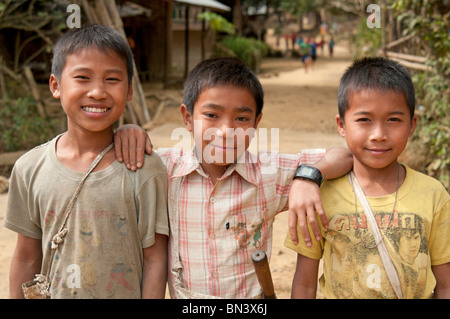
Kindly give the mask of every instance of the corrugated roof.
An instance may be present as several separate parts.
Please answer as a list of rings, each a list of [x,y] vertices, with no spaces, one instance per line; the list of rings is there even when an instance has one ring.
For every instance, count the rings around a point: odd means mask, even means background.
[[[220,10],[225,11],[231,11],[231,8],[217,1],[213,0],[175,0],[175,2],[188,4],[191,5]]]

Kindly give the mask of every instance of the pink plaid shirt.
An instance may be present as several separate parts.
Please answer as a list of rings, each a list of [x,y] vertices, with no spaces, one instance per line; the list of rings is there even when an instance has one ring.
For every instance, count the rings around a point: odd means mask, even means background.
[[[260,249],[266,252],[270,261],[272,243],[272,227],[275,215],[287,209],[288,195],[294,172],[300,164],[313,164],[325,154],[325,150],[305,150],[298,154],[277,154],[259,153],[258,157],[246,151],[237,163],[231,165],[215,185],[211,181],[202,168],[193,152],[184,152],[178,149],[159,149],[158,154],[168,168],[169,186],[168,196],[170,228],[169,247],[169,290],[172,298],[184,298],[174,290],[174,285],[181,285],[184,289],[204,295],[225,298],[252,298],[261,294],[261,289],[254,270],[251,258],[253,252]],[[246,162],[240,163],[244,157]]]

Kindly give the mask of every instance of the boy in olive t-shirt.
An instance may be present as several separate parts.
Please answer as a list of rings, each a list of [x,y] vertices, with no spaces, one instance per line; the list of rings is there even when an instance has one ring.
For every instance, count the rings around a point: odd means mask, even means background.
[[[167,210],[167,172],[162,162],[156,154],[146,157],[144,167],[137,172],[132,172],[116,161],[114,150],[107,152],[87,179],[78,196],[66,223],[67,233],[57,247],[53,260],[50,251],[50,245],[64,218],[66,208],[86,171],[98,154],[113,142],[113,125],[119,118],[132,94],[132,55],[126,40],[117,32],[106,26],[96,25],[68,31],[53,48],[52,74],[50,78],[50,89],[54,97],[60,100],[67,117],[68,130],[47,143],[37,147],[20,158],[13,169],[7,211],[4,223],[6,227],[18,233],[16,248],[12,258],[10,270],[10,298],[24,298],[20,285],[31,280],[52,260],[52,265],[49,277],[51,298],[164,298],[167,273],[167,237],[169,233]]]

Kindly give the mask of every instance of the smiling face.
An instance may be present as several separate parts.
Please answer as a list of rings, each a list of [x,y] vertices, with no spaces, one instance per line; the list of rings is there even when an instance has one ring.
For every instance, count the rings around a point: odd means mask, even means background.
[[[126,61],[117,54],[111,50],[105,52],[95,48],[90,48],[67,56],[66,61],[59,80],[52,74],[50,81],[50,89],[54,98],[59,99],[68,119],[68,130],[79,130],[85,132],[101,132],[107,130],[112,130],[112,125],[118,120],[124,109],[127,101],[131,100],[132,92],[132,87],[128,80]]]
[[[374,90],[365,90],[351,94],[348,108],[343,119],[337,114],[336,119],[339,133],[346,139],[347,145],[353,154],[355,159],[354,166],[359,165],[371,169],[382,169],[393,165],[397,165],[397,159],[406,146],[408,139],[414,132],[416,124],[416,116],[410,119],[410,112],[404,95],[393,91],[385,92]]]
[[[186,127],[189,131],[193,132],[197,155],[201,155],[203,165],[226,166],[236,161],[237,159],[249,146],[251,138],[261,118],[261,114],[256,118],[256,104],[255,99],[251,93],[246,89],[231,85],[224,85],[205,89],[199,96],[194,107],[193,114],[190,114],[185,105],[181,105],[181,109]]]

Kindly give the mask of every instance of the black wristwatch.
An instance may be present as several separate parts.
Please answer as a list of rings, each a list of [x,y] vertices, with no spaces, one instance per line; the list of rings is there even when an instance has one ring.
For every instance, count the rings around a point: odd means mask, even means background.
[[[320,170],[314,167],[305,165],[300,165],[296,170],[295,174],[294,175],[294,179],[298,178],[312,181],[318,184],[319,188],[324,179]]]

